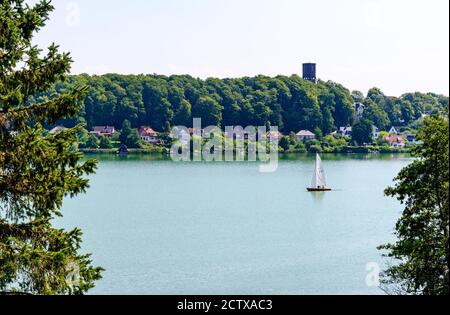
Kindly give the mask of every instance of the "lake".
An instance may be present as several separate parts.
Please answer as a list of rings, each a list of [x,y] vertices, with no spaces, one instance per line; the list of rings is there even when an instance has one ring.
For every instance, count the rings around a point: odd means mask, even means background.
[[[81,227],[84,232],[84,251],[92,252],[94,263],[105,268],[104,277],[90,293],[95,294],[317,294],[382,294],[381,290],[366,283],[368,263],[378,263],[382,269],[385,262],[375,247],[394,239],[393,230],[402,208],[396,200],[384,196],[383,191],[402,168],[413,161],[408,155],[322,155],[329,183],[336,191],[324,193],[307,193],[306,189],[312,174],[315,159],[313,155],[284,156],[276,173],[259,173],[257,163],[177,163],[148,156],[92,156],[100,161],[97,173],[91,177],[91,187],[87,194],[66,200],[63,208],[64,218],[57,220],[57,224],[66,228]]]

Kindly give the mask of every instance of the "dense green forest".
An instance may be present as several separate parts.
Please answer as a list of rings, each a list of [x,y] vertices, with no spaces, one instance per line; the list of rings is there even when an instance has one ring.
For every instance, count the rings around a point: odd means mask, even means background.
[[[271,77],[262,76],[233,79],[218,79],[212,78],[205,80],[197,79],[187,75],[177,76],[147,75],[128,75],[108,74],[101,76],[93,76],[85,75],[71,76],[64,82],[55,85],[52,92],[61,93],[81,85],[88,85],[90,89],[84,101],[84,107],[76,120],[59,122],[70,127],[79,122],[85,122],[88,128],[98,125],[112,125],[120,129],[125,120],[130,120],[132,127],[148,125],[158,131],[164,131],[170,126],[180,125],[191,126],[193,116],[202,118],[204,126],[210,125],[229,126],[237,125],[276,126],[286,133],[307,129],[319,134],[326,135],[342,126],[353,125],[355,118],[354,102],[362,102],[365,106],[364,117],[382,130],[388,128],[392,125],[401,126],[413,125],[425,113],[448,113],[448,97],[434,94],[410,93],[397,98],[385,96],[378,88],[371,89],[367,95],[357,91],[352,92],[341,85],[330,81],[319,81],[317,85],[305,80],[296,75]],[[37,102],[48,98],[48,94],[37,95]]]

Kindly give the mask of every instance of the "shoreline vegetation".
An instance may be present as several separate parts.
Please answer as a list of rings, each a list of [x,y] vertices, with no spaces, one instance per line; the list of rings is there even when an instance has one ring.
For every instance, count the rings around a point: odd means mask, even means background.
[[[200,118],[203,126],[217,126],[222,130],[226,126],[265,126],[267,130],[274,126],[278,127],[279,153],[405,153],[417,146],[416,135],[426,118],[434,115],[448,117],[448,96],[432,93],[406,93],[397,97],[385,95],[379,88],[371,88],[366,95],[359,91],[352,91],[340,84],[330,81],[309,82],[297,75],[272,77],[261,75],[253,77],[226,79],[211,78],[204,80],[187,75],[130,75],[108,74],[96,76],[83,74],[68,76],[66,80],[53,85],[47,93],[40,94],[30,101],[43,102],[51,95],[58,95],[83,85],[90,86],[82,102],[80,111],[71,118],[62,119],[44,126],[48,130],[71,128],[82,125],[82,129],[78,135],[79,148],[84,152],[115,153],[124,145],[131,154],[169,154],[173,139],[169,136],[173,126],[190,126],[195,118]]]
[[[86,193],[91,184],[88,177],[97,171],[98,160],[85,159],[83,153],[158,154],[168,156],[174,150],[172,126],[187,126],[200,117],[205,126],[266,126],[267,135],[258,134],[258,140],[275,137],[277,142],[256,141],[256,137],[243,136],[244,146],[227,148],[241,154],[255,147],[277,153],[404,153],[410,151],[415,159],[396,176],[394,186],[386,189],[385,194],[394,197],[405,206],[395,229],[395,242],[377,248],[393,263],[381,274],[380,284],[386,293],[404,295],[449,295],[449,101],[447,95],[410,93],[395,97],[385,95],[377,88],[370,89],[367,96],[358,91],[351,92],[342,85],[329,81],[310,81],[297,76],[253,77],[203,80],[185,76],[131,75],[69,76],[73,61],[69,53],[59,52],[59,46],[52,44],[44,51],[32,43],[37,32],[45,26],[54,9],[50,0],[37,0],[32,6],[23,0],[0,1],[0,295],[85,295],[105,276],[109,277],[116,272],[112,267],[109,273],[94,262],[100,258],[86,252],[81,228],[71,227],[70,229],[59,228],[56,219],[61,219],[66,211],[65,200]],[[257,258],[231,261],[231,266],[244,266],[243,273],[234,273],[247,283],[244,288],[250,288],[248,281],[262,271],[277,271],[277,262],[269,259],[267,267],[255,269],[258,273],[248,273],[248,262],[259,263],[262,257],[258,248],[265,240],[263,230],[251,230],[256,216],[250,218],[225,210],[220,217],[208,217],[209,210],[220,205],[227,208],[231,201],[245,213],[247,201],[256,201],[254,209],[270,205],[274,211],[265,220],[270,225],[255,225],[268,231],[283,231],[286,236],[278,239],[272,245],[269,240],[267,249],[277,250],[280,244],[294,244],[293,250],[300,250],[292,262],[278,251],[268,252],[272,256],[278,256],[289,269],[303,268],[298,255],[311,256],[307,264],[319,267],[321,272],[334,272],[337,280],[349,276],[325,269],[326,253],[341,249],[328,239],[341,236],[341,229],[325,235],[315,246],[303,251],[293,238],[286,238],[306,224],[278,212],[290,190],[278,194],[272,187],[279,183],[263,177],[255,181],[254,175],[243,186],[243,203],[212,182],[191,182],[197,178],[188,172],[189,179],[162,183],[148,173],[139,174],[146,178],[139,185],[146,190],[131,190],[122,174],[115,174],[125,186],[115,186],[108,194],[93,193],[108,199],[112,193],[124,202],[114,206],[110,199],[102,205],[106,211],[99,222],[92,221],[91,209],[73,208],[76,219],[86,214],[87,228],[101,232],[99,236],[90,233],[88,249],[93,243],[108,249],[109,256],[101,258],[116,262],[120,267],[119,276],[133,274],[114,283],[119,286],[126,282],[138,289],[137,276],[145,281],[146,285],[173,291],[182,282],[196,282],[208,290],[208,281],[219,282],[211,275],[215,270],[236,271],[229,267],[232,254],[225,251],[217,256],[226,268],[217,268],[213,260],[205,264],[189,258],[216,254],[218,242],[212,237],[210,247],[201,234],[192,233],[202,228],[201,221],[209,227],[203,231],[209,234],[216,231],[218,239],[227,239],[226,229],[239,242],[252,234],[254,243],[247,244]],[[369,232],[378,223],[358,211],[352,226],[334,210],[311,220],[308,212],[308,223],[323,217],[323,222],[350,229],[360,224],[360,231]],[[197,138],[204,133],[194,126],[191,132],[184,129],[186,145],[180,148],[182,152],[190,143],[196,152],[205,144],[204,155],[207,155],[210,139]],[[134,258],[121,250],[129,249],[131,253],[143,254],[152,260],[149,265],[137,256],[134,262],[158,272],[148,277],[126,261],[116,257]],[[159,215],[147,215],[141,220],[142,208],[137,215],[126,211],[130,204],[154,208]],[[177,242],[180,248],[192,243],[199,251],[175,257]],[[360,255],[359,244],[370,245],[374,239],[350,246],[341,256]],[[160,253],[167,252],[169,259],[165,270],[153,264]],[[358,202],[370,202],[363,195],[361,199],[348,199],[341,209],[358,208]],[[284,224],[273,225],[274,214],[296,224],[293,231]],[[172,200],[188,204],[177,213],[177,203],[171,203],[169,212],[158,206]],[[227,214],[244,223],[241,235],[239,229],[230,230],[234,220],[226,220]],[[145,223],[144,218],[160,225],[155,229],[133,225],[137,222]],[[123,234],[132,231],[124,244],[105,232],[115,231],[123,241]],[[208,277],[192,280],[204,266],[213,266],[205,274]],[[221,174],[205,171],[227,189],[227,183],[221,180]],[[174,274],[174,287],[162,285],[167,275]],[[359,237],[359,229],[340,240],[343,245],[349,243],[348,236]],[[331,243],[322,253],[315,253],[318,244]],[[155,248],[140,247],[139,241],[158,244]],[[316,224],[300,235],[328,226]],[[123,214],[107,224],[113,211]],[[111,189],[112,179],[97,184]],[[298,281],[314,279],[317,270]],[[217,135],[215,141],[222,144],[226,136]],[[92,205],[95,213],[101,208],[98,201]],[[195,264],[196,269],[185,268],[185,262]],[[154,233],[149,238],[142,234],[145,229]],[[185,186],[193,187],[192,197]],[[310,233],[307,243],[317,236]],[[174,231],[185,231],[175,238]],[[173,189],[158,189],[169,184]],[[108,244],[100,244],[106,235]],[[259,190],[257,185],[263,185],[266,191]],[[198,203],[198,207],[190,207],[191,202]],[[235,179],[229,184],[234,191]],[[266,199],[258,197],[267,191]],[[187,227],[186,220],[196,224]],[[184,266],[178,267],[173,261],[178,261]],[[366,280],[376,274],[370,271]],[[277,126],[280,132],[274,131],[270,127]],[[110,245],[125,245],[114,249]],[[180,278],[181,273],[187,274],[187,278]],[[349,178],[353,185],[361,185]],[[139,197],[148,198],[140,203]],[[219,144],[213,149],[222,150]]]
[[[387,147],[378,147],[374,146],[366,147],[349,147],[336,151],[322,152],[320,153],[331,154],[408,154],[412,153],[410,148],[404,149],[393,148]],[[166,148],[158,147],[148,149],[128,149],[127,155],[157,155],[162,157],[166,157],[170,156],[170,152]],[[119,148],[103,149],[79,149],[80,152],[87,155],[118,155]],[[301,155],[314,154],[318,152],[298,151],[280,151],[279,154],[286,155]]]
[[[275,152],[279,154],[325,154],[329,153],[333,154],[400,154],[409,153],[415,148],[421,145],[420,141],[409,142],[405,141],[404,146],[394,147],[380,137],[379,139],[371,144],[361,145],[352,144],[352,138],[344,136],[338,134],[328,135],[320,139],[304,140],[299,140],[293,132],[288,136],[281,136],[275,144],[271,139],[266,138],[265,143],[266,149],[266,153]],[[86,136],[88,131],[84,130],[85,135],[79,136],[79,141],[78,150],[85,154],[117,154],[122,155],[126,154],[143,155],[147,154],[151,155],[170,156],[172,148],[177,139],[166,133],[157,133],[160,141],[154,144],[147,143],[135,136],[134,145],[130,141],[130,136],[118,131],[110,137],[100,136]],[[224,155],[232,141],[232,150],[235,155],[238,151],[246,156],[250,146],[256,149],[260,145],[258,141],[244,139],[239,145],[238,140],[215,135],[210,138],[198,138],[196,135],[190,138],[189,152],[198,152],[198,149],[194,149],[195,138],[201,146],[201,151],[206,147],[211,147],[210,141],[214,141],[213,150],[216,151],[221,150]],[[86,140],[81,142],[82,137]],[[278,148],[273,146],[278,144]],[[184,141],[180,139],[181,143]]]

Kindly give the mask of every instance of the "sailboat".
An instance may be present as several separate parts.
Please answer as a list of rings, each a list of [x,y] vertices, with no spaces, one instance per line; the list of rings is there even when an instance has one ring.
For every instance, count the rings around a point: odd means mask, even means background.
[[[322,165],[322,161],[319,154],[316,154],[316,158],[315,167],[313,175],[310,186],[306,189],[310,192],[331,191],[332,189],[327,187],[325,173]]]

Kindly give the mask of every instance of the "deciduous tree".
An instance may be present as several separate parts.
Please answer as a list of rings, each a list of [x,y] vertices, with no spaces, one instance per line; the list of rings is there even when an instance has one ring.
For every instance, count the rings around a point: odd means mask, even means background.
[[[361,119],[353,125],[352,132],[352,138],[358,145],[368,144],[372,142],[372,122],[366,119]]]
[[[395,197],[405,205],[403,213],[396,226],[397,242],[379,247],[386,252],[386,256],[394,259],[394,265],[384,272],[383,287],[390,293],[436,295],[449,295],[449,124],[448,119],[437,117],[426,119],[424,127],[420,130],[418,138],[424,142],[423,146],[415,148],[413,152],[416,160],[400,172],[396,179],[396,185],[386,190],[386,195]]]

